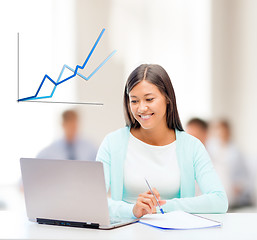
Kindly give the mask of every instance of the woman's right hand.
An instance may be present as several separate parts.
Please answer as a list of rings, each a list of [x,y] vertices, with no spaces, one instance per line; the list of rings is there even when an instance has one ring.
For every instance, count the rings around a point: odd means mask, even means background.
[[[137,201],[133,208],[133,213],[135,217],[139,218],[147,214],[157,213],[156,212],[156,206],[158,206],[157,202],[155,198],[150,191],[148,191],[141,194],[139,194]],[[152,190],[158,200],[160,205],[163,205],[167,202],[164,200],[160,200],[160,195],[158,191],[154,188]]]

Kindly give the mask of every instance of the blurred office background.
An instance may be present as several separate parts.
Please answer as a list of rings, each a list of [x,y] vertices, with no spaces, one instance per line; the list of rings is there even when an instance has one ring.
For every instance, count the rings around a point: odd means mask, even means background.
[[[253,192],[257,192],[257,149],[255,140],[257,132],[257,96],[255,92],[257,88],[257,0],[168,0],[164,1],[150,0],[65,0],[1,0],[0,17],[1,34],[0,47],[1,84],[0,88],[1,106],[0,130],[1,136],[0,183],[0,199],[3,209],[14,209],[23,206],[22,194],[19,190],[20,176],[19,157],[35,157],[41,149],[48,145],[62,134],[60,114],[66,109],[75,108],[81,115],[80,133],[99,146],[104,136],[111,131],[124,126],[122,100],[124,84],[130,72],[141,63],[157,63],[163,66],[169,74],[175,89],[180,116],[184,125],[190,118],[195,116],[210,120],[224,118],[229,121],[233,129],[232,138],[246,157],[246,163],[253,177],[249,183]],[[74,67],[83,63],[102,28],[106,28],[104,35],[83,74],[87,75],[110,53],[116,48],[117,53],[87,82],[78,77],[64,84],[56,91],[54,100],[66,102],[70,100],[80,102],[102,102],[104,106],[58,104],[54,103],[17,103],[18,94],[17,77],[17,35],[19,31],[19,75],[20,79],[19,90],[20,97],[32,96],[46,73],[56,79],[64,63]],[[253,211],[254,207],[244,211]]]

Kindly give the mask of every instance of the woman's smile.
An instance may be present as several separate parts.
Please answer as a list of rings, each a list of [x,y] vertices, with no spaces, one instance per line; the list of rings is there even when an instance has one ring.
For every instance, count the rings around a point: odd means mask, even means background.
[[[140,118],[141,119],[145,121],[150,119],[154,114],[155,113],[150,113],[152,114],[138,114],[138,115]]]

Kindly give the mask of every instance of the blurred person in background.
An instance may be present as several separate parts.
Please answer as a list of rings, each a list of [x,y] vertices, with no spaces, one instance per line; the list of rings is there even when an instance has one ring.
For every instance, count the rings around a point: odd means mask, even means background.
[[[68,110],[62,113],[62,125],[64,133],[64,136],[60,139],[54,142],[50,145],[41,151],[37,156],[37,158],[50,159],[58,159],[79,160],[87,160],[94,161],[96,158],[97,148],[90,141],[85,139],[81,139],[78,135],[78,129],[79,121],[77,112],[73,110]]]
[[[208,132],[208,123],[202,119],[198,118],[191,118],[188,122],[186,126],[186,132],[193,136],[197,138],[205,145],[206,145],[206,143]]]
[[[221,179],[226,191],[228,198],[230,209],[233,209],[245,206],[248,206],[252,204],[253,189],[251,189],[251,181],[249,173],[249,169],[247,167],[246,160],[233,141],[231,133],[231,128],[229,122],[225,120],[221,120],[211,124],[210,129],[210,136],[207,142],[207,149],[210,155],[216,169]]]

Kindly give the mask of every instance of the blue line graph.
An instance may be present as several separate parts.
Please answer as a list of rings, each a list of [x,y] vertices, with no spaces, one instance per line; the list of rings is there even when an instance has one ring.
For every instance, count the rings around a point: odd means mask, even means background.
[[[103,29],[97,39],[91,50],[82,66],[78,65],[76,66],[75,70],[69,66],[65,64],[64,64],[62,69],[56,82],[52,79],[46,74],[45,75],[35,95],[29,97],[18,99],[18,101],[22,101],[33,100],[39,99],[52,98],[53,95],[58,85],[63,83],[76,76],[77,75],[87,81],[88,80],[108,61],[116,52],[116,50],[113,51],[97,68],[87,77],[83,76],[82,74],[78,73],[78,69],[84,69],[90,58],[95,49],[103,34],[105,30],[106,29]],[[48,96],[37,97],[46,79],[50,80],[54,85],[54,87],[51,94]],[[73,72],[74,73],[70,76],[61,81],[60,80],[64,71],[66,68]]]

